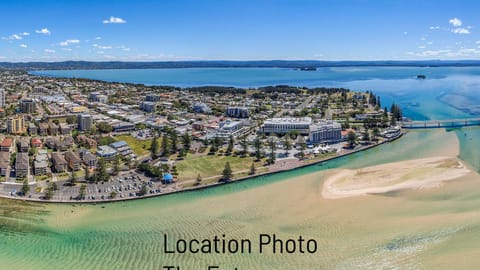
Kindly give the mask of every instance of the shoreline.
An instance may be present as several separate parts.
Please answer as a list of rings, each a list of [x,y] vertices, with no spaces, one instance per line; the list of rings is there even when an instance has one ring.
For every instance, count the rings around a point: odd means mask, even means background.
[[[270,172],[266,172],[247,176],[226,182],[215,182],[213,183],[195,187],[189,187],[163,193],[149,194],[134,197],[109,199],[90,201],[68,200],[46,200],[18,197],[13,197],[4,195],[0,195],[0,198],[19,201],[35,203],[60,204],[99,204],[120,202],[144,199],[169,195],[186,192],[191,192],[216,187],[222,185],[237,183],[253,179],[258,177],[262,177],[295,170],[311,166],[317,165],[321,163],[369,150],[378,146],[395,141],[403,136],[406,132],[402,131],[398,136],[390,139],[387,139],[377,143],[362,147],[356,150],[318,160],[307,164],[300,165],[290,168]]]

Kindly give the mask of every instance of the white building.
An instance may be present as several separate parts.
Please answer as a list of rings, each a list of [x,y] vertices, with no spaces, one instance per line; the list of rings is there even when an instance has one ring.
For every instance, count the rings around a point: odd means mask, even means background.
[[[243,121],[235,121],[228,120],[221,122],[218,129],[216,135],[215,133],[215,137],[228,138],[231,136],[236,137],[240,136],[246,133],[248,130],[245,126],[245,122]]]
[[[240,118],[248,118],[249,116],[249,111],[247,107],[228,107],[226,111],[226,114],[231,117]]]
[[[79,114],[78,117],[77,121],[78,123],[78,129],[81,131],[86,131],[91,129],[93,125],[93,120],[91,115],[87,114]]]
[[[341,124],[333,121],[323,120],[319,122],[311,125],[310,128],[309,141],[313,143],[337,143],[341,141],[342,137],[341,133],[342,129]]]
[[[265,120],[262,129],[264,133],[272,133],[283,134],[288,133],[294,131],[298,132],[300,134],[310,134],[310,126],[312,123],[312,119],[309,117],[303,117],[301,118],[273,118]]]

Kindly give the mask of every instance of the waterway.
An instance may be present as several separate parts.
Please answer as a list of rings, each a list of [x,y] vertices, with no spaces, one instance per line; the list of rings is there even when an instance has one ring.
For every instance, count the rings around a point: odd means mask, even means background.
[[[225,269],[372,269],[408,268],[413,269],[467,267],[480,263],[477,258],[480,230],[480,184],[477,175],[449,183],[434,189],[404,191],[337,200],[321,199],[321,187],[326,174],[337,168],[354,168],[424,157],[446,155],[459,146],[459,157],[474,170],[480,169],[480,128],[471,127],[449,131],[443,130],[413,131],[395,142],[318,165],[209,189],[136,201],[96,205],[54,205],[28,204],[0,200],[0,268],[11,269],[160,269],[165,265],[178,265],[185,269],[206,269],[206,265],[219,265]],[[136,82],[185,86],[199,84],[232,85],[246,87],[275,84],[290,84],[310,86],[329,86],[336,85],[357,90],[371,90],[380,94],[385,104],[396,102],[402,106],[407,116],[417,120],[430,119],[472,117],[467,113],[444,103],[437,98],[446,92],[471,94],[480,80],[480,68],[339,68],[312,72],[275,69],[193,69],[142,71],[156,74],[167,72],[172,75],[163,80],[151,75],[158,81],[130,80]],[[318,239],[320,252],[313,254],[280,255],[271,253],[242,255],[204,254],[164,254],[162,241],[164,232],[173,238],[212,238],[214,234],[237,238],[250,238],[255,242],[259,233],[274,233],[283,238],[299,236]],[[52,72],[48,75],[86,77],[76,71]],[[201,75],[188,80],[189,73],[217,74],[206,78]],[[100,71],[99,75],[120,72],[126,76],[130,71]],[[323,78],[307,84],[307,79],[317,74]],[[274,73],[273,79],[262,81],[265,73]],[[416,74],[427,74],[427,80],[416,80]],[[113,78],[88,76],[95,79],[117,80]],[[250,80],[255,76],[259,77],[256,84]],[[194,78],[203,78],[204,84]],[[230,75],[217,76],[223,72]],[[292,78],[285,74],[296,74]],[[298,77],[309,77],[302,81]]]

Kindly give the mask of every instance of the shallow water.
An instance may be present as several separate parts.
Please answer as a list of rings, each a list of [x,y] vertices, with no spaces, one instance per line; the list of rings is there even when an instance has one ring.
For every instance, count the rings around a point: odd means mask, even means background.
[[[426,191],[419,195],[417,191],[337,200],[323,200],[320,195],[323,177],[321,170],[340,167],[356,168],[387,162],[420,157],[446,154],[454,151],[447,145],[457,145],[456,133],[437,130],[432,132],[411,132],[401,140],[370,151],[288,173],[283,173],[211,189],[137,201],[90,206],[54,205],[23,206],[27,213],[18,212],[13,220],[5,214],[1,218],[0,261],[18,269],[157,269],[166,264],[177,264],[187,269],[200,269],[214,263],[226,266],[237,266],[241,269],[300,269],[350,268],[354,266],[370,267],[383,257],[385,267],[403,266],[420,267],[423,263],[418,257],[469,228],[468,223],[457,222],[464,219],[475,223],[478,219],[458,218],[456,212],[469,213],[480,204],[480,200],[459,192],[443,188],[433,191]],[[195,255],[163,254],[162,240],[164,232],[173,238],[210,238],[224,233],[232,238],[251,238],[255,243],[259,233],[274,233],[281,237],[302,237],[318,239],[320,252],[313,254],[282,255],[253,253],[249,255]],[[448,147],[437,147],[442,144]]]
[[[456,153],[474,170],[480,170],[480,128],[472,127],[447,131],[442,129],[410,132],[399,140],[367,151],[305,168],[204,190],[136,201],[89,206],[23,204],[0,200],[0,269],[159,269],[164,265],[179,265],[186,269],[206,269],[207,265],[218,264],[226,269],[312,269],[448,269],[480,265],[478,253],[480,225],[480,182],[476,173],[434,189],[401,191],[337,200],[325,200],[321,198],[321,189],[325,174],[336,168],[358,168],[390,162]],[[272,69],[257,70],[251,75],[252,70],[244,71],[246,80],[232,85],[245,86],[294,82],[311,86],[321,83],[344,86],[357,90],[373,90],[381,93],[383,103],[395,102],[400,103],[409,117],[416,119],[434,119],[471,116],[441,102],[436,98],[443,92],[474,91],[480,72],[479,68],[461,68],[423,69],[419,68],[351,69],[319,69],[322,78],[310,78],[319,75],[315,73]],[[251,238],[254,242],[260,233],[274,233],[283,238],[302,236],[319,240],[319,252],[315,254],[282,255],[253,253],[249,255],[194,255],[164,254],[162,242],[164,232],[173,238],[207,238],[223,234],[236,238]],[[238,80],[238,74],[228,74],[231,70],[193,70],[182,70],[171,79],[181,86],[183,77],[194,76],[191,83],[200,84],[195,78],[202,78],[209,72],[222,80]],[[417,74],[427,74],[427,80],[421,81],[411,78]],[[299,81],[287,74],[306,77]],[[272,76],[278,80],[262,79],[264,76]],[[250,76],[258,76],[256,84]],[[161,84],[170,84],[161,77]],[[97,74],[102,75],[112,71],[103,71]],[[227,75],[217,76],[219,72]]]

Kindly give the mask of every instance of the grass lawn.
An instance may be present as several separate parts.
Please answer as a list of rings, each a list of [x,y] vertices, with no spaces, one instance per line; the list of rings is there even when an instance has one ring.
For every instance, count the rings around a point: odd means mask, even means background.
[[[115,136],[116,141],[124,141],[130,146],[132,150],[137,156],[142,156],[147,155],[151,152],[149,151],[151,144],[152,140],[138,140],[133,137],[129,135],[118,135],[120,136]],[[160,145],[160,139],[159,141],[158,139],[159,143]]]
[[[187,180],[196,179],[198,173],[204,178],[217,175],[221,175],[224,168],[226,162],[229,161],[233,172],[244,170],[249,170],[252,162],[255,159],[252,157],[246,157],[244,158],[229,156],[205,155],[201,156],[189,156],[184,160],[180,161],[176,164],[179,175],[180,180]]]

